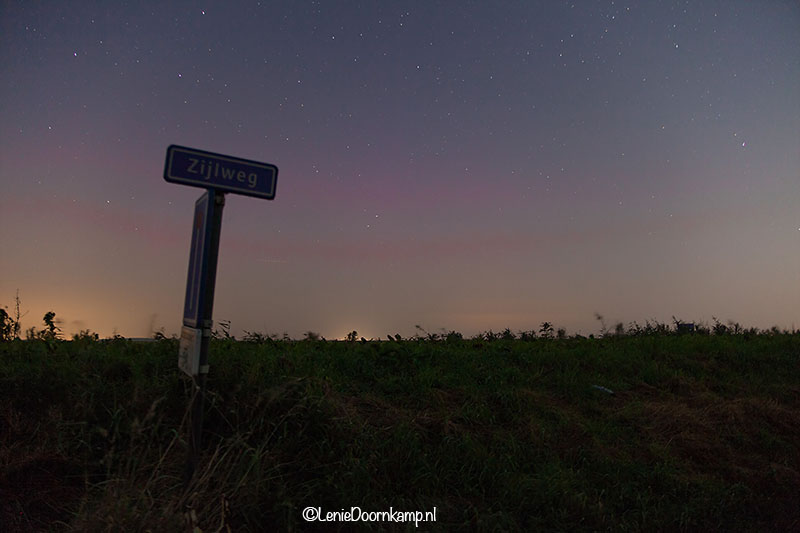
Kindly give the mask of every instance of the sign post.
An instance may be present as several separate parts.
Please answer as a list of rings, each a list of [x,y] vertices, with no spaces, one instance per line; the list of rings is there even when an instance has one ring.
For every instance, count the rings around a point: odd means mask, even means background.
[[[178,360],[178,367],[191,377],[194,385],[191,402],[190,458],[187,463],[185,482],[189,482],[195,472],[201,447],[201,438],[205,387],[208,370],[208,351],[211,334],[216,273],[223,209],[227,192],[274,200],[278,168],[274,165],[178,146],[172,145],[167,148],[164,179],[169,182],[201,187],[207,189],[195,203],[192,236]]]

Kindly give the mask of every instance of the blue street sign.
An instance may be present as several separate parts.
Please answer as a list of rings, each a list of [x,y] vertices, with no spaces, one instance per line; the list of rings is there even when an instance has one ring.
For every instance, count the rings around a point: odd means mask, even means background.
[[[275,165],[174,145],[168,146],[164,174],[164,179],[169,182],[207,188],[213,188],[228,192],[272,200],[275,196],[278,169]]]
[[[206,273],[207,269],[211,235],[211,225],[213,221],[213,191],[207,191],[195,202],[195,208],[189,265],[186,290],[183,321],[184,325],[195,328],[202,327],[202,315],[204,307]]]

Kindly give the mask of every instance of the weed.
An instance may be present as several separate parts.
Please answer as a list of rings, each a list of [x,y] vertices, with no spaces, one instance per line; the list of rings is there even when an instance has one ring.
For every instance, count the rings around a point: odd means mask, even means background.
[[[181,478],[188,451],[187,405],[193,386],[176,366],[177,340],[138,344],[119,338],[103,341],[87,331],[66,342],[38,338],[0,343],[0,521],[10,529],[86,531],[176,531],[188,528],[223,531],[308,530],[301,514],[303,507],[422,510],[438,509],[435,529],[480,530],[604,530],[609,529],[796,530],[800,524],[800,440],[800,386],[796,373],[800,334],[728,327],[718,335],[677,335],[664,325],[649,321],[600,338],[569,337],[546,322],[534,333],[487,332],[468,341],[455,331],[432,335],[421,328],[416,338],[358,342],[356,331],[344,342],[325,342],[306,334],[306,343],[247,331],[243,341],[212,338],[202,456],[194,477],[185,484]]]

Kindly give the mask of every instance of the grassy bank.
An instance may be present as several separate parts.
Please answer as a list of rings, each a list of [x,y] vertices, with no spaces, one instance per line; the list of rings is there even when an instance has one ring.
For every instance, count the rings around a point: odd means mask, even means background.
[[[211,349],[202,462],[188,489],[181,480],[187,456],[187,404],[193,387],[177,368],[177,342],[169,339],[143,345],[126,341],[14,341],[0,344],[0,521],[20,530],[177,531],[196,526],[205,531],[313,530],[300,514],[307,505],[334,512],[356,506],[365,511],[436,511],[436,522],[420,523],[420,530],[763,530],[800,529],[800,334],[728,335],[649,335],[567,339],[337,342],[315,341],[251,343],[214,339]],[[328,523],[328,529],[414,529],[414,524]]]

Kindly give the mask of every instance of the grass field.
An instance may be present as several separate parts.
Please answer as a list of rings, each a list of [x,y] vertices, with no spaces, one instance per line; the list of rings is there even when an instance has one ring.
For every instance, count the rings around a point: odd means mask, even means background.
[[[800,333],[748,333],[733,335],[608,335],[603,338],[467,339],[332,342],[323,340],[246,342],[215,338],[212,343],[201,463],[188,487],[182,478],[188,454],[187,408],[192,382],[177,369],[177,340],[137,343],[124,340],[13,341],[0,344],[0,521],[12,530],[157,531],[415,530],[415,523],[306,523],[302,509],[384,511],[436,511],[436,521],[419,523],[419,530],[507,531],[674,530],[800,530]]]

